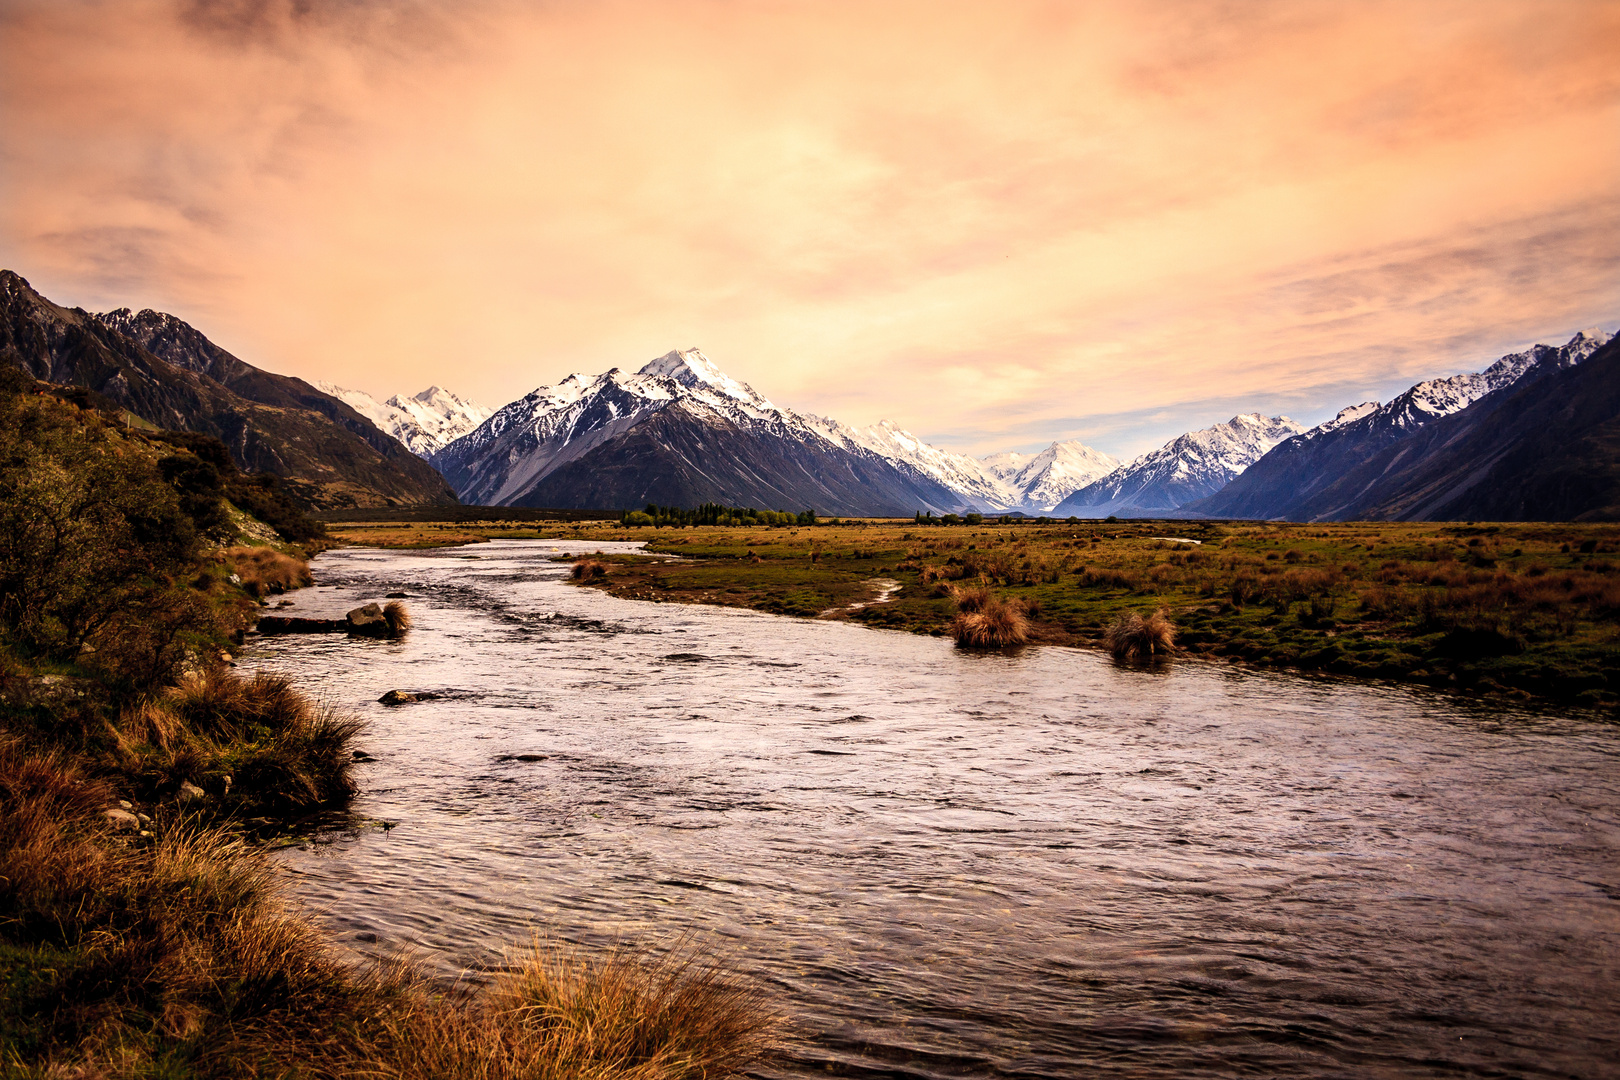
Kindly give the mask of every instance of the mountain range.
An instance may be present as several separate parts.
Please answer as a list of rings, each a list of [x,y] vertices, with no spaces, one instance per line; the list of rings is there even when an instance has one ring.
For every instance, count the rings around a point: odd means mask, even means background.
[[[687,507],[710,501],[775,509],[793,507],[840,515],[909,515],[921,509],[943,512],[958,508],[962,498],[927,468],[875,452],[848,429],[774,405],[750,387],[726,376],[697,349],[670,352],[630,374],[616,368],[594,377],[577,373],[501,408],[476,429],[429,458],[465,501],[486,505],[574,507],[637,507],[650,502]]]
[[[1269,518],[1292,519],[1601,516],[1618,508],[1614,373],[1616,346],[1603,331],[1586,331],[1559,347],[1541,345],[1502,358],[1479,372],[1420,382],[1386,404],[1362,401],[1308,431],[1287,417],[1247,413],[1177,438],[1123,463],[1076,440],[1054,442],[1037,454],[1007,452],[980,459],[934,447],[887,420],[863,429],[779,406],[724,373],[698,349],[673,350],[631,373],[576,374],[494,411],[438,387],[381,402],[362,392],[273,374],[242,361],[174,315],[123,308],[97,315],[52,304],[11,271],[0,271],[0,358],[42,381],[85,388],[146,423],[219,437],[242,470],[277,474],[295,498],[312,508],[454,503],[613,510],[653,503],[682,506],[713,502],[856,517],[983,511],[1077,516]]]
[[[1481,372],[1421,382],[1383,405],[1370,401],[1341,410],[1334,419],[1282,442],[1219,492],[1184,505],[1183,510],[1200,516],[1298,520],[1345,520],[1362,516],[1401,516],[1426,513],[1426,504],[1395,501],[1396,481],[1390,471],[1397,459],[1410,467],[1422,454],[1427,442],[1413,442],[1414,437],[1439,420],[1491,403],[1475,415],[1491,412],[1506,403],[1513,389],[1579,365],[1611,342],[1609,334],[1589,329],[1559,348],[1543,345],[1503,357]]]

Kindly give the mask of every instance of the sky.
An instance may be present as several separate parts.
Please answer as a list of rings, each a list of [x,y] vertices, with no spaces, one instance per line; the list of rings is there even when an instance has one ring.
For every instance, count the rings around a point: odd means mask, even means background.
[[[575,371],[632,370],[673,348],[694,347],[777,403],[861,425],[890,419],[939,446],[979,455],[1075,437],[1122,457],[1248,410],[1316,422],[1357,401],[1388,398],[1418,379],[1482,368],[1498,355],[1620,320],[1620,2],[1209,0],[1038,3],[529,0],[0,0],[0,261],[55,301],[92,310],[151,307],[177,314],[250,364],[385,396],[437,384],[496,407]]]

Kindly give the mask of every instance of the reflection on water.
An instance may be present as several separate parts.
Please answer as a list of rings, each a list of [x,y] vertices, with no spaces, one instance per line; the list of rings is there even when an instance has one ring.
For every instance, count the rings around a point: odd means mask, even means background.
[[[808,1037],[771,1075],[1070,1077],[1080,1075],[1602,1076],[1620,1059],[1620,731],[1601,723],[1473,706],[1426,692],[1302,679],[1184,661],[1157,672],[1119,668],[1097,654],[1055,648],[972,656],[938,639],[718,609],[624,601],[564,584],[557,543],[512,541],[432,552],[328,552],[290,614],[333,613],[393,591],[408,591],[417,627],[403,643],[292,636],[255,641],[242,665],[277,670],[371,721],[362,812],[398,825],[285,856],[303,894],[356,949],[426,951],[449,973],[490,961],[532,931],[581,942],[660,941],[691,931],[773,986]],[[390,688],[436,692],[440,699],[389,709],[374,702]]]

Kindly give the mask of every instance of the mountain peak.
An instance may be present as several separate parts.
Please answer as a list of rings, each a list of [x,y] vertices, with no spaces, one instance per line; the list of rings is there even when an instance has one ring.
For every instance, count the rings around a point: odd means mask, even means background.
[[[696,347],[685,350],[674,350],[648,363],[637,372],[637,376],[668,379],[687,389],[707,389],[718,392],[722,395],[757,407],[774,410],[775,406],[759,395],[748,385],[728,376]]]

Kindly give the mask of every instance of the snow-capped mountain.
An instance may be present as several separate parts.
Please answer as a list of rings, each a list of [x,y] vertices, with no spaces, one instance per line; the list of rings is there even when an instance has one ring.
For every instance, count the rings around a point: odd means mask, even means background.
[[[1013,476],[1012,483],[1018,492],[1020,504],[1031,510],[1049,511],[1076,491],[1101,478],[1120,466],[1121,462],[1112,456],[1096,450],[1077,440],[1054,443],[1025,462]]]
[[[1335,490],[1335,485],[1391,445],[1403,441],[1438,418],[1455,414],[1490,394],[1519,385],[1527,379],[1576,366],[1608,342],[1612,336],[1596,328],[1578,334],[1560,348],[1538,344],[1527,351],[1505,355],[1482,371],[1420,382],[1387,403],[1366,402],[1343,410],[1333,419],[1280,444],[1226,488],[1186,509],[1210,516],[1267,519],[1311,520],[1334,515],[1360,496]]]
[[[867,428],[855,428],[830,419],[806,414],[802,417],[830,440],[846,447],[859,447],[877,454],[902,467],[907,467],[931,478],[960,496],[963,508],[985,511],[1002,511],[1022,505],[1019,492],[990,471],[977,459],[931,446],[921,441],[918,437],[886,420]]]
[[[985,470],[1008,486],[1013,494],[1013,505],[1026,511],[1048,512],[1075,491],[1100,478],[1119,466],[1121,461],[1078,440],[1055,441],[1044,450],[1034,455],[1010,451],[993,454],[980,460]]]
[[[808,509],[839,515],[911,514],[919,510],[948,512],[965,508],[965,498],[936,478],[936,470],[949,471],[950,462],[916,449],[908,459],[887,456],[866,444],[880,438],[777,406],[748,386],[727,376],[696,348],[664,354],[632,374],[616,368],[595,377],[577,373],[499,409],[475,430],[443,448],[430,459],[465,501],[476,504],[605,508],[638,507],[646,503],[693,505],[711,501],[773,509]],[[891,427],[896,441],[922,443]]]
[[[1562,347],[1555,347],[1539,344],[1523,352],[1505,355],[1483,371],[1419,382],[1389,402],[1345,420],[1346,414],[1368,409],[1368,403],[1345,410],[1317,430],[1337,430],[1350,422],[1365,420],[1373,427],[1383,426],[1410,431],[1439,417],[1457,412],[1489,393],[1518,382],[1530,369],[1542,366],[1559,369],[1576,365],[1610,340],[1610,335],[1599,329],[1589,329],[1578,334]]]
[[[415,395],[403,398],[396,395],[381,403],[362,391],[348,389],[321,381],[315,385],[322,391],[340,399],[398,440],[421,458],[428,458],[449,443],[475,429],[493,414],[493,409],[460,397],[435,385]]]
[[[1102,517],[1109,516],[1161,516],[1191,501],[1217,492],[1280,442],[1304,431],[1303,426],[1284,416],[1267,418],[1258,413],[1241,414],[1226,422],[1180,436],[1158,449],[1128,462],[1073,493],[1052,511],[1058,516]]]

